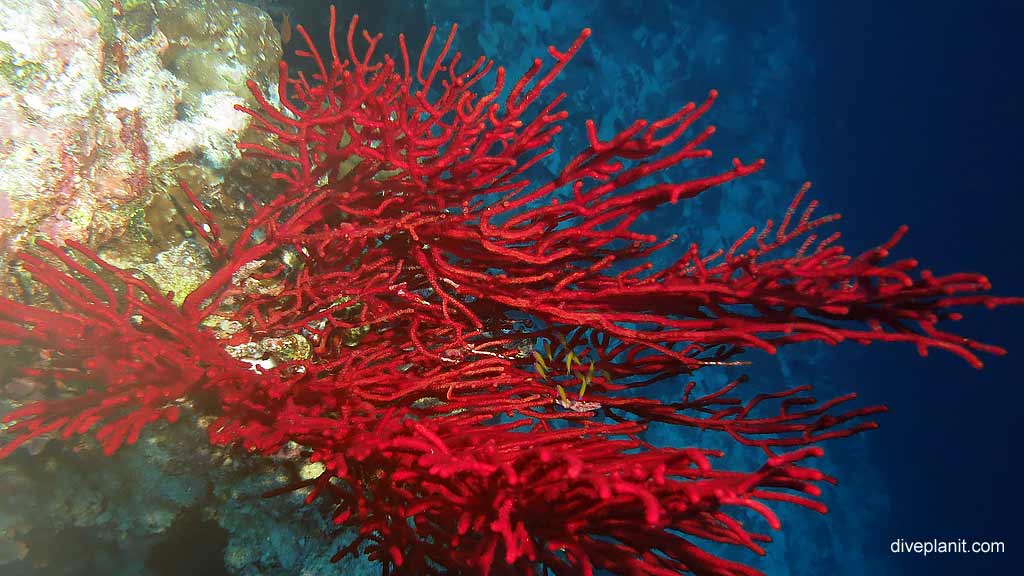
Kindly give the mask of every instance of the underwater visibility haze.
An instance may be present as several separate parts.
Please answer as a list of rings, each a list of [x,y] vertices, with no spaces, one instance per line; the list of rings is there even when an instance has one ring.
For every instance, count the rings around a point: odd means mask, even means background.
[[[0,0],[0,573],[14,575],[612,574],[699,575],[1011,574],[1016,566],[1018,407],[1024,274],[1018,264],[1021,98],[1017,41],[1023,9],[1012,3],[741,1],[448,0],[319,2],[249,0]]]

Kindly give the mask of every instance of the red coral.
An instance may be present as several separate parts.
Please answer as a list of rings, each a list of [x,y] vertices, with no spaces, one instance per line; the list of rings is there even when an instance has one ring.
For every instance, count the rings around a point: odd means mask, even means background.
[[[817,230],[839,216],[815,217],[802,189],[780,222],[750,229],[728,249],[706,254],[694,244],[674,264],[656,270],[650,257],[669,243],[631,229],[637,217],[760,169],[762,160],[694,181],[647,183],[646,177],[712,154],[702,146],[715,129],[693,130],[717,94],[655,122],[638,121],[606,142],[588,121],[589,145],[552,178],[529,179],[561,127],[563,93],[542,104],[541,97],[590,34],[586,29],[565,52],[550,48],[553,66],[539,60],[510,88],[499,66],[492,89],[478,89],[494,65],[483,57],[466,66],[451,51],[455,28],[432,57],[433,29],[416,62],[400,36],[400,59],[374,58],[379,37],[361,33],[365,48],[357,51],[355,18],[339,52],[331,9],[330,58],[324,59],[300,26],[315,74],[290,76],[283,62],[275,105],[251,83],[259,110],[241,108],[277,141],[274,147],[245,143],[246,153],[292,165],[274,176],[286,182],[288,192],[256,207],[252,220],[237,242],[224,246],[211,213],[186,189],[200,216],[188,220],[209,246],[220,268],[180,306],[132,274],[114,268],[80,245],[68,243],[86,262],[42,242],[67,271],[25,254],[22,263],[64,304],[56,311],[0,300],[2,344],[41,350],[41,362],[22,373],[63,384],[65,397],[24,406],[6,416],[12,436],[0,458],[37,434],[82,434],[95,427],[107,453],[135,440],[143,426],[161,417],[174,420],[184,402],[203,395],[219,417],[209,428],[210,440],[274,454],[290,441],[302,445],[324,473],[276,492],[309,489],[308,502],[324,496],[336,504],[335,522],[359,533],[336,557],[365,550],[390,573],[592,573],[595,567],[628,574],[757,574],[755,569],[712,555],[692,542],[698,537],[762,552],[768,537],[744,527],[733,515],[738,507],[751,509],[779,528],[769,503],[786,502],[825,512],[816,498],[829,478],[805,463],[823,453],[816,443],[875,427],[869,418],[885,407],[849,407],[853,394],[818,403],[804,385],[743,400],[742,379],[703,393],[678,379],[703,367],[742,364],[736,357],[746,346],[768,350],[800,341],[910,342],[922,352],[943,348],[980,367],[976,353],[1004,351],[941,330],[939,321],[959,318],[956,307],[1021,303],[982,294],[990,285],[980,274],[914,275],[915,260],[887,261],[904,229],[880,247],[851,258],[836,244],[838,233],[818,239]],[[766,463],[753,473],[715,468],[716,449],[653,447],[641,437],[651,421],[717,432],[766,452]],[[667,403],[645,395],[647,386],[670,379],[680,383],[680,394]]]

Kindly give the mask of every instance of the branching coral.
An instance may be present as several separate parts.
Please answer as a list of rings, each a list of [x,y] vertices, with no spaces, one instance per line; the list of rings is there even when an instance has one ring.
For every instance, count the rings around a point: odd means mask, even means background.
[[[5,457],[22,443],[41,434],[79,435],[95,429],[107,453],[135,440],[144,426],[194,403],[215,414],[209,439],[270,455],[294,441],[323,473],[275,492],[308,489],[308,502],[324,497],[336,505],[334,523],[354,527],[359,537],[340,548],[337,558],[363,551],[382,563],[384,573],[591,573],[598,568],[627,574],[758,574],[757,570],[704,551],[695,541],[705,539],[758,551],[769,538],[739,521],[737,509],[750,509],[778,528],[771,505],[782,501],[825,512],[817,497],[830,478],[807,463],[823,453],[818,443],[870,429],[883,406],[853,407],[854,394],[818,402],[804,385],[744,400],[745,378],[708,391],[684,379],[701,368],[739,364],[744,347],[768,350],[804,341],[910,342],[923,353],[943,348],[980,367],[979,352],[1002,354],[1003,350],[946,332],[939,323],[959,318],[958,308],[1021,303],[983,294],[990,286],[983,275],[915,273],[915,260],[888,260],[904,229],[876,249],[851,257],[837,244],[838,234],[818,235],[839,216],[816,216],[802,189],[782,219],[748,231],[729,248],[708,253],[694,244],[672,265],[656,269],[650,258],[676,238],[660,240],[632,228],[639,216],[757,171],[764,162],[734,162],[730,170],[695,180],[650,184],[648,176],[712,156],[704,146],[715,128],[695,129],[717,94],[654,122],[638,121],[605,142],[588,121],[589,145],[552,177],[536,179],[531,169],[548,156],[567,112],[558,109],[566,95],[542,98],[591,33],[585,29],[567,50],[548,49],[553,65],[538,59],[522,78],[507,86],[505,70],[482,57],[467,65],[452,49],[455,28],[437,50],[434,29],[415,60],[400,36],[398,60],[376,54],[380,37],[358,32],[355,18],[339,43],[331,10],[330,54],[322,55],[301,27],[313,73],[291,75],[283,62],[276,99],[251,84],[259,109],[243,108],[276,144],[244,144],[246,154],[290,165],[277,175],[288,192],[255,207],[249,226],[231,246],[223,244],[211,213],[186,189],[197,213],[188,220],[209,246],[219,268],[179,306],[137,277],[107,264],[83,246],[40,244],[52,258],[22,255],[23,264],[63,305],[52,309],[0,301],[2,345],[38,351],[40,360],[22,374],[61,385],[65,392],[10,413]],[[765,452],[765,465],[749,473],[716,467],[719,450],[653,447],[641,435],[652,421],[721,434]],[[645,391],[664,380],[680,383],[674,401],[660,401]]]

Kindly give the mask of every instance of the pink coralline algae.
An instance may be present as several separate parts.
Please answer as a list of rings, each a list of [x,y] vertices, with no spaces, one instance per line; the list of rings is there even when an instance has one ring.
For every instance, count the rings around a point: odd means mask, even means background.
[[[742,364],[743,349],[774,350],[796,342],[899,342],[951,352],[980,368],[979,354],[1005,351],[944,330],[963,307],[1017,305],[1022,300],[986,295],[988,279],[976,274],[934,275],[911,260],[889,259],[905,228],[878,247],[852,257],[838,244],[839,234],[821,232],[839,216],[817,216],[804,186],[782,218],[749,230],[725,249],[708,252],[693,244],[668,266],[654,267],[652,257],[677,238],[658,239],[633,228],[638,217],[760,170],[762,160],[689,181],[649,183],[648,176],[712,156],[705,144],[715,129],[695,127],[716,100],[716,93],[655,122],[637,121],[607,141],[587,122],[588,145],[551,177],[533,180],[531,168],[546,158],[567,114],[558,108],[566,96],[545,94],[591,33],[586,29],[564,52],[553,47],[515,83],[484,57],[468,63],[451,50],[455,29],[437,48],[433,29],[417,58],[400,38],[398,59],[377,55],[380,37],[358,32],[355,18],[343,38],[336,38],[332,8],[329,53],[322,54],[299,27],[314,74],[291,74],[284,63],[274,99],[250,83],[259,108],[239,108],[269,135],[268,144],[243,144],[246,154],[288,166],[275,175],[288,191],[262,204],[254,199],[252,219],[236,242],[223,242],[214,215],[186,188],[195,209],[188,222],[208,245],[218,268],[180,305],[135,275],[105,262],[80,243],[40,244],[43,255],[21,254],[21,265],[49,290],[56,307],[0,300],[0,343],[36,360],[18,375],[50,386],[50,396],[9,412],[3,458],[36,436],[95,434],[107,454],[136,441],[148,423],[178,420],[182,410],[208,411],[210,441],[270,456],[294,442],[323,472],[274,492],[303,491],[334,506],[334,523],[353,528],[356,539],[340,544],[336,558],[365,552],[388,574],[592,574],[597,568],[624,574],[759,574],[756,569],[713,554],[695,542],[705,540],[761,552],[769,537],[738,518],[746,508],[779,529],[772,507],[783,502],[825,513],[818,497],[831,478],[813,467],[823,442],[873,428],[883,406],[854,406],[854,393],[818,402],[806,385],[748,396],[743,377],[713,390],[685,378],[700,369]],[[652,422],[704,432],[764,451],[763,466],[750,471],[724,469],[718,449],[652,446],[641,434]],[[654,399],[649,386],[669,380],[680,384],[670,400]]]

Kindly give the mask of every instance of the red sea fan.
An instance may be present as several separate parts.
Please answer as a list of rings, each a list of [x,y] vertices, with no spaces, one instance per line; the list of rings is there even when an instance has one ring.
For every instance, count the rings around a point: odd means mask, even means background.
[[[219,268],[180,305],[130,273],[108,265],[84,246],[40,244],[52,257],[21,256],[22,265],[63,304],[53,310],[0,300],[2,344],[40,359],[22,374],[63,385],[59,397],[23,406],[7,415],[9,440],[0,458],[35,436],[83,434],[96,427],[106,453],[134,442],[145,425],[162,417],[173,421],[196,397],[218,417],[209,428],[210,440],[272,455],[292,441],[324,469],[320,476],[274,491],[308,490],[308,501],[327,497],[336,507],[334,521],[358,533],[336,556],[365,552],[389,573],[591,573],[597,568],[628,574],[758,574],[757,570],[702,551],[695,539],[730,544],[762,553],[768,537],[740,523],[735,511],[750,508],[778,529],[770,504],[782,501],[825,512],[816,498],[829,478],[806,463],[823,452],[817,443],[875,427],[870,417],[885,407],[850,407],[853,394],[818,403],[804,385],[744,400],[745,378],[710,391],[682,379],[700,368],[742,364],[740,352],[806,341],[910,342],[922,353],[941,347],[980,367],[977,353],[1004,351],[941,330],[940,321],[958,319],[957,307],[1020,303],[981,294],[990,287],[983,275],[914,273],[914,260],[888,261],[889,252],[905,231],[859,257],[846,255],[835,234],[817,235],[839,216],[816,217],[803,188],[781,220],[750,230],[727,249],[707,253],[694,244],[672,265],[656,268],[651,257],[670,243],[632,229],[639,216],[759,170],[761,160],[693,181],[650,184],[647,177],[712,155],[703,146],[715,129],[695,130],[717,94],[655,122],[638,121],[606,142],[588,121],[589,145],[551,178],[531,181],[532,167],[545,158],[567,112],[557,109],[565,95],[541,98],[590,35],[586,29],[565,52],[550,47],[551,66],[538,59],[523,77],[507,87],[504,70],[483,57],[469,64],[451,50],[455,28],[440,49],[433,48],[434,30],[415,61],[400,36],[398,60],[375,54],[380,36],[358,35],[355,18],[339,48],[331,9],[330,55],[322,56],[301,27],[313,73],[291,75],[283,62],[277,95],[269,97],[251,84],[259,109],[244,108],[273,144],[241,146],[251,156],[285,163],[286,192],[255,208],[250,224],[230,246],[223,244],[212,213],[186,188],[198,215],[188,220],[210,247]],[[716,432],[766,453],[763,467],[749,472],[716,468],[719,450],[655,447],[642,438],[652,422]],[[679,391],[670,402],[652,398],[649,385],[679,381]]]

